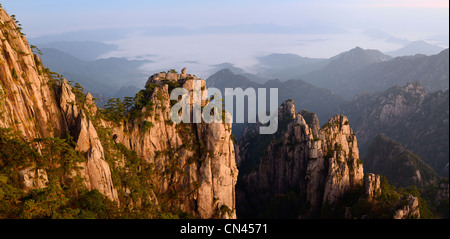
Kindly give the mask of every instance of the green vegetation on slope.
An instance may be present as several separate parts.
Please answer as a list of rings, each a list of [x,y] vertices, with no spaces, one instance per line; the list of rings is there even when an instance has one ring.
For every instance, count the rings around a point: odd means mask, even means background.
[[[406,205],[407,201],[406,200],[407,196],[410,195],[417,197],[419,201],[420,219],[429,219],[436,218],[435,214],[430,209],[426,201],[421,196],[417,187],[413,186],[405,188],[397,188],[389,184],[388,180],[383,176],[381,176],[381,194],[375,196],[374,200],[369,200],[365,192],[364,186],[358,186],[347,192],[341,200],[328,215],[332,218],[336,218],[343,217],[345,214],[346,208],[350,208],[351,217],[357,219],[369,218],[384,219],[392,219],[393,216],[396,210],[401,208]]]
[[[27,142],[21,139],[18,134],[9,129],[0,128],[0,218],[21,218],[25,219],[46,218],[112,218],[116,213],[116,205],[97,191],[88,191],[84,186],[80,177],[78,163],[85,161],[82,153],[74,150],[75,144],[70,136],[65,139],[55,138],[37,139],[32,142]],[[28,192],[23,190],[23,181],[18,172],[29,168],[36,171],[45,170],[48,180],[45,188],[32,190]],[[44,180],[40,178],[34,180]],[[38,152],[38,144],[40,149]]]

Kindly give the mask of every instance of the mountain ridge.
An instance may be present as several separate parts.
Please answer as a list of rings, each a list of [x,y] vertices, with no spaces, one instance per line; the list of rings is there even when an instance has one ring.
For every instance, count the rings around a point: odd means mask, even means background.
[[[99,94],[111,97],[116,96],[121,87],[134,86],[136,87],[144,83],[147,76],[142,71],[138,70],[140,66],[151,61],[139,60],[128,60],[124,58],[115,58],[99,59],[91,61],[87,61],[79,59],[69,54],[53,48],[44,48],[40,50],[44,53],[41,58],[45,65],[49,67],[52,71],[56,71],[64,75],[67,79],[83,85],[87,89],[95,95]],[[130,95],[124,95],[127,96],[133,96],[137,91]]]
[[[319,87],[327,88],[339,95],[345,96],[348,101],[365,90],[375,92],[382,91],[399,84],[403,84],[414,81],[418,81],[431,91],[446,89],[448,88],[448,58],[448,48],[435,55],[428,56],[422,55],[398,57],[392,58],[378,51],[370,50],[364,50],[360,48],[355,48],[350,51],[342,53],[332,58],[328,65],[317,71],[306,74],[298,77],[305,81]]]
[[[371,140],[378,134],[384,134],[390,138],[400,142],[405,148],[410,150],[417,154],[428,164],[442,176],[448,175],[448,146],[449,139],[448,134],[449,130],[448,123],[448,98],[449,91],[439,91],[428,93],[419,82],[415,82],[392,87],[384,92],[363,94],[353,100],[346,105],[342,105],[339,112],[348,116],[356,132],[360,143],[359,146],[361,152],[365,153]]]
[[[344,93],[342,86],[349,83],[347,78],[349,74],[352,74],[372,64],[387,61],[391,59],[391,57],[384,54],[377,50],[365,50],[359,47],[356,47],[348,51],[341,53],[331,58],[328,64],[321,69],[304,75],[298,76],[302,79],[307,82],[319,87],[327,88],[333,91],[337,94],[348,96]]]
[[[415,185],[420,188],[425,188],[428,186],[438,183],[439,178],[434,170],[424,162],[416,155],[410,151],[405,149],[401,144],[383,135],[377,135],[372,141],[367,153],[363,158],[365,169],[369,172],[384,175],[392,185],[396,186],[407,187],[413,185]]]
[[[386,52],[386,54],[391,56],[393,57],[406,56],[410,56],[420,54],[426,55],[428,56],[437,54],[442,51],[444,50],[444,48],[434,45],[428,43],[424,41],[414,41],[403,47],[394,51]]]
[[[270,80],[262,84],[250,81],[249,79],[244,76],[234,74],[231,70],[225,69],[218,72],[207,79],[206,80],[208,87],[214,87],[220,89],[223,93],[225,88],[235,88],[239,87],[244,89],[251,87],[255,89],[260,88],[278,88],[278,102],[280,104],[289,98],[301,103],[298,103],[297,107],[316,112],[319,117],[328,118],[332,116],[334,109],[338,108],[338,105],[344,102],[343,98],[333,93],[327,89],[319,88],[302,80],[291,80],[283,82],[277,79]],[[235,124],[233,128],[237,130],[233,133],[239,138],[243,129],[244,125]]]

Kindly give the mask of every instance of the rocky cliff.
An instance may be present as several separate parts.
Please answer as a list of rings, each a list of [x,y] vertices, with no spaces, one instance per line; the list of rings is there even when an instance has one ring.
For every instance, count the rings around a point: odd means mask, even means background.
[[[434,218],[433,214],[423,200],[417,188],[397,188],[389,184],[384,176],[371,173],[364,175],[363,163],[360,159],[356,136],[347,117],[340,115],[334,116],[326,123],[320,127],[318,118],[314,113],[303,110],[296,114],[295,106],[293,100],[289,100],[280,105],[278,119],[278,132],[273,135],[258,135],[258,125],[248,125],[244,131],[244,136],[239,140],[238,167],[240,171],[236,191],[238,217],[249,218],[384,218]],[[439,196],[433,195],[433,200]]]
[[[411,151],[416,154],[425,162],[429,165],[441,176],[448,177],[449,139],[449,90],[428,93],[418,81],[400,86],[393,87],[383,92],[372,94],[369,93],[358,96],[351,102],[341,108],[340,113],[348,116],[357,135],[361,153],[365,155],[373,139],[379,134],[383,134],[392,139],[401,143],[404,148]]]
[[[320,215],[321,210],[339,201],[347,191],[363,183],[363,167],[359,157],[356,137],[349,125],[348,119],[344,116],[336,116],[332,118],[321,128],[318,124],[318,119],[314,114],[304,111],[300,114],[296,113],[294,101],[286,101],[279,107],[279,125],[278,132],[271,136],[258,135],[256,130],[250,127],[244,131],[244,135],[239,144],[240,171],[238,190],[238,211],[243,216],[255,216],[252,211],[260,212],[268,209],[268,205],[278,203],[272,200],[280,196],[279,200],[286,200],[282,197],[291,195],[297,198],[299,210],[305,215],[310,216]],[[296,217],[300,215],[289,215]]]
[[[97,189],[112,200],[117,200],[117,195],[112,184],[111,174],[108,164],[102,159],[103,150],[90,120],[83,115],[83,105],[80,105],[67,82],[43,66],[38,56],[34,54],[26,39],[16,24],[16,20],[10,17],[4,10],[0,8],[0,18],[2,38],[0,45],[2,50],[0,70],[1,77],[0,88],[1,96],[0,107],[1,117],[0,128],[12,128],[21,133],[24,138],[29,141],[40,138],[55,137],[64,137],[68,133],[79,139],[79,150],[87,153],[83,174],[86,178],[85,184],[89,190]]]
[[[39,159],[23,165],[8,161],[10,154],[5,145],[1,144],[5,157],[0,175],[8,182],[13,183],[17,181],[13,171],[20,171],[22,188],[27,191],[39,190],[50,191],[49,184],[64,189],[56,192],[72,192],[68,182],[74,182],[81,178],[81,181],[71,198],[80,196],[84,189],[98,191],[119,206],[120,212],[115,216],[123,216],[128,212],[134,212],[133,217],[168,217],[187,216],[199,218],[236,218],[234,187],[238,173],[235,162],[234,144],[231,138],[231,124],[175,124],[170,119],[171,102],[169,98],[169,91],[178,85],[192,91],[193,81],[199,81],[205,87],[205,82],[183,71],[181,75],[173,72],[156,74],[150,78],[146,86],[134,99],[128,99],[126,109],[120,100],[111,101],[106,110],[99,110],[95,104],[92,95],[84,94],[82,86],[70,84],[58,74],[51,71],[43,66],[38,55],[33,52],[36,48],[30,47],[16,20],[11,17],[0,7],[1,40],[0,73],[0,127],[7,132],[14,131],[18,134],[4,135],[6,142],[17,140],[31,145],[22,150],[33,150],[34,157]],[[47,162],[39,157],[49,150],[63,150],[59,148],[48,147],[45,140],[61,142],[55,139],[62,139],[66,154],[61,153],[58,163]],[[5,165],[14,165],[7,173]],[[19,210],[25,210],[25,205],[18,205]],[[74,157],[69,158],[66,151],[71,152]]]
[[[405,205],[399,209],[396,210],[394,214],[393,219],[409,219],[420,218],[419,200],[418,198],[411,195],[409,195],[406,199],[406,205]]]
[[[189,212],[201,218],[236,218],[234,189],[237,179],[238,172],[235,161],[234,143],[231,139],[231,124],[182,123],[178,124],[173,123],[170,118],[171,101],[169,95],[170,91],[169,87],[179,86],[192,91],[195,80],[205,89],[205,81],[198,79],[194,75],[186,74],[184,69],[182,73],[161,73],[151,76],[146,85],[146,90],[141,91],[142,96],[141,101],[147,104],[141,108],[133,108],[140,116],[122,121],[120,125],[102,121],[103,125],[112,129],[110,136],[114,138],[115,143],[119,143],[136,152],[139,157],[154,167],[153,189],[157,196],[172,195],[171,203],[175,203],[181,210]],[[202,106],[206,105],[206,101],[202,101]]]

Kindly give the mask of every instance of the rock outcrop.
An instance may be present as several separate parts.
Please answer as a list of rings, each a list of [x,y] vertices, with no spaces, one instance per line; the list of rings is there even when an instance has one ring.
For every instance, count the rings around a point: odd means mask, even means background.
[[[376,175],[371,173],[368,173],[364,179],[365,194],[366,194],[369,200],[372,200],[381,193],[381,180],[380,175]]]
[[[118,201],[118,197],[117,192],[114,186],[110,168],[108,164],[105,160],[104,150],[101,141],[100,141],[95,128],[92,123],[85,114],[81,111],[77,120],[78,121],[76,126],[77,130],[77,145],[76,150],[83,152],[88,162],[82,163],[81,167],[83,168],[82,175],[85,179],[86,187],[90,189],[96,189],[104,195],[115,201]]]
[[[393,219],[409,219],[420,218],[419,202],[418,198],[411,195],[409,195],[406,199],[406,205],[405,205],[400,209],[396,210],[394,214]]]
[[[26,191],[29,191],[34,189],[38,189],[45,188],[47,183],[48,183],[48,177],[46,171],[41,169],[31,168],[27,168],[18,172],[18,174],[22,181],[22,189]]]
[[[324,200],[329,202],[331,204],[342,197],[345,192],[357,185],[361,185],[364,175],[362,162],[359,158],[359,154],[356,137],[353,131],[350,127],[347,117],[340,115],[342,116],[336,116],[329,120],[327,124],[320,131],[325,137],[322,156],[324,156],[326,160],[328,157],[328,173],[325,188]],[[327,148],[325,150],[325,144]]]
[[[86,95],[79,88],[73,87],[64,79],[43,66],[38,55],[34,54],[26,39],[15,21],[0,7],[1,38],[0,47],[1,52],[0,61],[0,128],[11,128],[19,133],[24,140],[30,142],[35,139],[48,138],[72,138],[76,144],[75,149],[83,154],[85,161],[77,164],[81,169],[79,173],[87,190],[97,190],[119,205],[121,200],[133,194],[137,184],[151,185],[144,189],[155,207],[161,206],[161,202],[167,202],[167,206],[192,215],[197,218],[236,218],[235,193],[234,189],[237,179],[238,172],[235,161],[234,143],[231,139],[231,124],[173,123],[170,118],[171,101],[168,95],[173,88],[179,86],[192,91],[193,83],[199,83],[203,91],[206,83],[183,70],[181,75],[173,71],[156,74],[149,78],[145,90],[136,95],[133,115],[125,117],[120,115],[118,120],[111,120],[95,107],[91,93]],[[38,188],[45,188],[48,181],[45,170],[37,168],[26,168],[19,173],[23,181],[23,188],[27,191]],[[141,206],[147,198],[133,198],[131,203],[124,206],[130,209]],[[151,170],[147,178],[140,177],[145,163]],[[120,175],[132,176],[140,181],[121,181]],[[74,178],[76,172],[66,172],[62,180]],[[127,162],[131,156],[134,160],[143,163]],[[129,164],[133,164],[134,176],[132,173]],[[205,105],[207,101],[202,100],[200,104]]]
[[[183,74],[171,73],[159,73],[150,77],[146,85],[148,93],[147,102],[154,102],[153,106],[142,108],[141,112],[143,116],[126,123],[119,127],[111,126],[116,141],[137,152],[138,156],[155,165],[155,170],[160,173],[154,179],[156,185],[155,194],[162,195],[175,191],[179,194],[178,203],[180,208],[201,218],[236,218],[235,199],[235,192],[234,187],[237,181],[238,171],[236,165],[234,144],[231,138],[231,124],[214,123],[210,124],[202,123],[182,123],[178,124],[172,123],[170,116],[171,103],[168,81],[192,91],[194,84],[198,84],[205,90],[205,81],[187,73],[183,70]],[[150,124],[148,128],[142,126],[142,124]],[[202,101],[200,105],[205,106],[206,101]],[[191,109],[191,118],[193,113]]]
[[[109,166],[105,161],[103,149],[91,120],[83,113],[85,105],[79,103],[77,98],[73,92],[73,88],[57,74],[51,72],[43,66],[38,56],[34,54],[26,39],[17,26],[15,21],[4,10],[0,8],[0,18],[2,38],[0,45],[2,52],[0,59],[0,82],[1,100],[0,108],[1,116],[0,127],[16,129],[26,140],[31,141],[38,138],[57,137],[64,138],[68,132],[78,140],[77,150],[84,152],[87,160],[83,167],[86,187],[90,190],[96,189],[114,201],[118,200],[114,187]],[[33,174],[25,173],[23,177],[27,189],[40,188],[45,187],[45,180],[30,184],[27,179],[32,178]],[[30,173],[36,171],[40,175],[47,175],[43,169],[29,169]]]
[[[0,108],[1,116],[0,127],[6,128],[11,127],[21,131],[26,139],[42,138],[62,134],[65,127],[64,121],[59,117],[55,117],[60,113],[59,104],[55,100],[56,94],[49,85],[51,81],[50,77],[42,71],[45,70],[40,61],[38,56],[33,53],[26,39],[17,26],[15,20],[8,15],[4,10],[0,8],[0,22],[1,26],[0,31],[1,38],[0,47],[1,52],[0,59],[0,97],[1,101]]]
[[[345,116],[336,116],[331,119],[319,131],[318,120],[309,120],[309,125],[303,115],[296,113],[294,101],[286,101],[279,107],[279,125],[278,132],[272,136],[258,135],[254,128],[247,128],[240,142],[241,173],[239,178],[240,190],[238,200],[238,212],[242,212],[246,216],[255,216],[246,213],[246,208],[256,205],[265,210],[271,199],[278,195],[286,194],[291,191],[304,198],[305,202],[309,206],[307,214],[311,216],[319,214],[324,205],[333,205],[350,189],[363,183],[363,168],[359,156],[355,134],[350,128],[348,120]],[[316,119],[309,113],[307,119]]]

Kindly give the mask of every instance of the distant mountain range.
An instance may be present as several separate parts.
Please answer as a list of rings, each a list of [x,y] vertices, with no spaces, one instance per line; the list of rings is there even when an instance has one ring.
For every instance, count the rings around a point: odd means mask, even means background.
[[[438,54],[429,56],[421,55],[399,57],[393,58],[376,50],[366,50],[358,47],[328,59],[307,58],[291,54],[273,54],[258,58],[261,74],[251,74],[229,63],[211,66],[218,71],[206,80],[209,87],[223,88],[279,88],[279,104],[289,99],[293,99],[298,109],[305,109],[316,113],[319,119],[327,119],[336,114],[343,114],[348,116],[355,130],[362,155],[366,153],[373,138],[382,133],[399,142],[407,149],[412,151],[441,175],[448,175],[448,107],[449,49],[443,50]],[[42,48],[43,53],[42,60],[53,71],[61,73],[69,80],[80,83],[85,89],[104,101],[111,97],[134,96],[148,76],[138,68],[149,61],[117,58],[90,60],[104,53],[115,45],[100,45],[90,42],[62,42],[49,45],[56,48]],[[80,56],[83,60],[63,51],[73,45],[88,45],[94,48],[98,45],[99,49],[90,55]],[[233,133],[239,138],[245,125],[236,123],[233,127]],[[306,73],[292,80],[279,81],[275,76],[290,77],[300,72]]]
[[[407,149],[412,151],[433,168],[442,176],[448,175],[449,143],[449,90],[428,93],[418,82],[414,82],[401,86],[395,86],[383,92],[373,94],[369,93],[364,94],[357,97],[352,101],[343,105],[336,113],[347,115],[355,131],[358,138],[358,146],[362,155],[366,153],[373,138],[379,134],[383,134],[392,139],[401,143]]]
[[[144,64],[150,62],[145,60],[128,60],[124,58],[112,58],[93,60],[89,61],[80,59],[60,50],[52,48],[42,48],[43,55],[41,56],[42,60],[50,69],[63,75],[67,80],[79,83],[88,91],[92,93],[94,96],[101,95],[108,97],[115,97],[134,96],[140,89],[136,86],[141,86],[146,82],[148,75],[142,72],[139,68]]]
[[[394,86],[384,91],[376,93],[366,92],[349,101],[327,89],[318,87],[301,80],[292,80],[284,82],[276,80],[271,80],[263,84],[253,82],[241,75],[237,75],[225,68],[206,80],[208,86],[221,89],[239,87],[245,89],[249,87],[256,88],[279,88],[279,103],[292,98],[300,109],[305,109],[317,113],[319,119],[328,118],[336,114],[342,114],[348,116],[358,138],[358,146],[362,155],[366,154],[372,140],[376,135],[383,134],[399,142],[407,149],[412,151],[428,164],[442,176],[448,175],[449,141],[449,99],[449,89],[429,93],[418,81],[402,85]],[[244,124],[233,124],[233,134],[240,138]]]
[[[64,52],[81,60],[88,61],[96,60],[102,55],[114,50],[118,50],[118,46],[113,44],[107,44],[99,42],[91,41],[58,41],[54,42],[37,44],[39,48],[49,48],[56,49],[60,51]]]
[[[349,83],[347,89],[340,91],[354,96],[364,90],[369,90],[372,92],[383,91],[395,85],[404,84],[408,82],[417,81],[428,91],[444,90],[449,88],[449,50],[447,49],[436,55],[429,56],[421,55],[398,57],[386,62],[382,62],[371,65],[353,74],[349,78]]]
[[[372,39],[373,40],[381,40],[387,42],[404,45],[406,45],[410,43],[407,39],[401,38],[396,37],[389,34],[379,29],[371,28],[372,29],[367,29],[362,32],[362,34]]]
[[[336,93],[348,97],[348,88],[351,84],[349,76],[373,64],[387,61],[392,58],[376,50],[365,50],[359,47],[357,47],[349,51],[342,53],[330,59],[329,63],[326,66],[319,70],[314,71],[304,75],[300,76],[300,78],[319,87],[325,87],[332,90]]]
[[[338,94],[350,99],[364,91],[376,92],[385,90],[392,86],[409,82],[416,81],[420,82],[426,89],[432,91],[449,88],[449,60],[448,49],[444,50],[436,55],[429,56],[421,55],[392,58],[376,50],[365,50],[358,47],[347,52],[342,53],[330,59],[331,60],[326,66],[319,70],[298,77],[307,82],[320,87],[327,88]]]
[[[306,74],[313,71],[319,70],[325,66],[329,61],[328,59],[316,58],[312,58],[304,57],[293,54],[278,54],[274,53],[266,56],[259,57],[257,58],[258,62],[253,68],[252,71],[257,72],[258,76],[269,78],[275,78],[284,81],[288,80],[293,79],[301,75]]]
[[[398,84],[403,84],[416,80],[420,82],[426,89],[431,91],[448,88],[448,74],[449,70],[448,50],[443,50],[439,54],[430,56],[418,55],[393,58],[376,50],[367,50],[357,47],[328,59],[303,57],[293,54],[271,54],[255,58],[259,62],[248,71],[235,66],[231,63],[226,63],[209,66],[211,76],[220,70],[228,68],[235,74],[241,75],[254,82],[263,84],[270,80],[277,79],[283,82],[293,79],[299,79],[321,88],[327,88],[349,100],[365,90],[373,92],[382,91]],[[54,71],[58,71],[74,82],[83,83],[87,90],[110,97],[125,96],[125,92],[133,93],[147,78],[140,68],[144,64],[150,61],[138,60],[131,61],[124,58],[120,60],[116,58],[97,60],[101,56],[113,50],[118,49],[116,45],[92,41],[53,41],[38,39],[34,39],[44,51],[43,61]],[[397,52],[435,52],[442,48],[423,42],[413,42]],[[130,90],[133,85],[136,89]]]
[[[406,56],[411,56],[419,54],[428,55],[434,55],[444,50],[445,49],[436,45],[430,44],[424,41],[414,41],[416,42],[412,42],[405,46],[399,49],[394,51],[384,53],[393,57]]]
[[[393,57],[421,55],[425,55],[429,56],[437,54],[444,50],[442,47],[422,41],[408,42],[410,41],[394,38],[385,33],[376,31],[370,31],[365,34],[375,39],[382,39],[404,45],[404,46],[397,50],[384,53],[374,50],[369,50],[361,51],[362,49],[358,47],[347,52],[344,52],[328,59],[324,58],[311,58],[300,56],[295,54],[277,53],[261,56],[256,58],[258,62],[249,70],[264,79],[278,79],[282,81],[307,77],[309,73],[316,71],[320,71],[333,61],[338,59],[342,56],[346,56],[348,61],[352,61],[357,64],[355,68],[361,68],[357,66],[366,66],[379,61],[381,57],[381,62]],[[339,63],[332,63],[339,68],[339,64],[343,64],[344,69],[348,66],[345,62]],[[317,73],[314,73],[312,77],[314,78]],[[344,58],[338,61],[345,61]]]
[[[209,77],[206,81],[208,87],[214,87],[222,90],[222,94],[225,88],[240,88],[245,89],[250,87],[255,89],[260,88],[278,88],[278,103],[280,104],[288,99],[293,99],[299,109],[306,109],[314,112],[321,118],[330,118],[337,107],[345,101],[343,97],[335,94],[327,89],[319,88],[306,82],[299,80],[291,80],[284,82],[277,80],[270,80],[263,84],[254,82],[242,75],[234,74],[230,69],[224,69]],[[237,138],[242,134],[243,124],[235,124],[233,127],[233,133]]]

